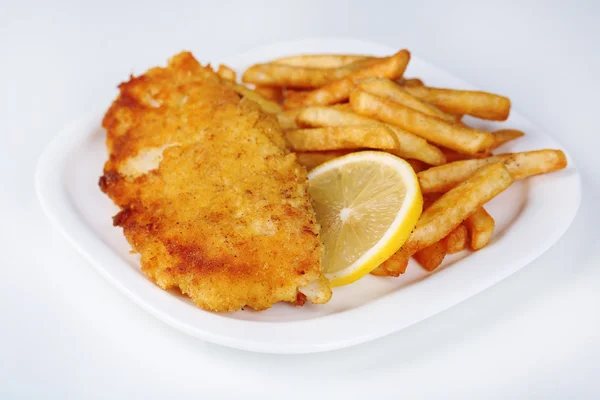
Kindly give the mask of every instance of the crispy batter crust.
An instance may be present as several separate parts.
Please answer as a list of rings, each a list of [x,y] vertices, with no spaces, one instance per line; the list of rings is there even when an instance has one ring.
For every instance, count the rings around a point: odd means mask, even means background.
[[[278,125],[273,118],[262,113],[255,103],[242,99],[231,89],[221,84],[221,80],[209,67],[203,67],[188,53],[181,53],[170,60],[167,68],[156,68],[119,86],[120,94],[104,118],[109,155],[99,187],[122,209],[114,218],[114,225],[121,226],[132,248],[141,254],[142,270],[162,288],[178,288],[202,308],[217,311],[234,311],[246,306],[259,310],[281,301],[297,302],[299,288],[315,280],[323,280],[320,263],[322,248],[318,236],[319,229],[307,192],[306,171],[287,150]],[[332,293],[326,288],[326,302]]]

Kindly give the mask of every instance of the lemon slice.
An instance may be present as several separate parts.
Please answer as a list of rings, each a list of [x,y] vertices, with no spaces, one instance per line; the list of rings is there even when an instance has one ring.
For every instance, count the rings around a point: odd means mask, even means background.
[[[400,248],[408,238],[422,211],[423,201],[417,177],[411,166],[405,161],[388,153],[376,151],[363,151],[340,157],[322,164],[309,173],[309,191],[318,222],[321,226],[320,236],[325,248],[322,262],[324,271],[332,286],[339,286],[351,283],[367,274],[382,263]]]

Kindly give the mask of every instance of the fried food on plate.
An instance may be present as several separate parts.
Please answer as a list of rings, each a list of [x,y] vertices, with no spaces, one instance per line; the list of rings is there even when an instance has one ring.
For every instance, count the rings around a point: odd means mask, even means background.
[[[504,163],[495,163],[482,168],[467,180],[449,191],[442,196],[423,212],[412,235],[404,246],[404,250],[411,254],[442,239],[452,231],[478,208],[509,187],[513,180]]]
[[[457,151],[440,146],[440,149],[444,155],[446,159],[446,163],[450,163],[455,161],[459,161],[472,159],[476,159],[483,158],[491,156],[490,150],[486,150],[473,154],[468,154],[457,152]]]
[[[397,252],[382,264],[370,272],[371,275],[385,277],[397,277],[405,273],[409,263],[409,257],[396,257]]]
[[[403,86],[424,86],[424,82],[421,79],[417,78],[401,78],[396,80],[397,83]]]
[[[303,109],[294,109],[290,110],[287,110],[279,112],[276,115],[277,120],[282,130],[298,129],[299,127],[296,122],[296,119],[302,110]]]
[[[406,92],[397,83],[385,78],[372,78],[361,81],[357,85],[360,89],[371,94],[385,98],[428,115],[450,121],[455,122],[456,118],[456,115],[447,114],[432,105],[422,101]]]
[[[445,239],[448,254],[454,254],[464,250],[467,246],[467,242],[468,232],[466,227],[464,223],[455,228]],[[470,216],[467,220],[471,218]]]
[[[514,129],[503,129],[492,132],[494,136],[494,143],[491,149],[494,149],[508,142],[519,138],[520,137],[524,136],[524,132]]]
[[[340,79],[336,80],[316,89],[298,95],[288,99],[283,104],[288,108],[296,108],[317,105],[329,105],[343,102],[349,98],[350,94],[355,87],[355,82],[359,80],[371,77],[383,77],[391,79],[397,79],[401,77],[405,70],[410,59],[410,53],[406,50],[402,50],[392,56],[377,60],[373,63],[357,70]]]
[[[246,70],[242,77],[242,82],[269,87],[281,87],[303,89],[310,89],[319,87],[348,75],[361,67],[351,64],[337,68],[319,68],[292,66],[283,64],[271,63],[264,64],[257,64],[252,66]]]
[[[237,94],[235,90],[208,67],[203,67],[188,53],[181,53],[170,60],[167,68],[155,68],[120,85],[120,93],[102,121],[107,133],[107,145],[110,157],[105,165],[100,187],[122,209],[114,218],[114,224],[122,227],[125,235],[134,250],[141,254],[142,271],[163,289],[177,288],[204,309],[216,311],[235,311],[245,306],[261,310],[281,301],[295,303],[303,294],[313,303],[326,303],[332,295],[321,269],[322,244],[319,239],[319,227],[309,199],[306,171],[286,148],[285,141],[273,116],[265,115],[256,103]]]
[[[418,174],[419,180],[423,193],[444,192],[462,182],[483,166],[499,162],[503,162],[514,179],[517,180],[540,174],[552,172],[565,168],[567,164],[566,156],[561,150],[537,150],[535,151],[503,154],[480,159],[462,160],[431,168]]]
[[[415,260],[426,270],[431,271],[435,270],[443,261],[448,251],[445,238],[441,240],[430,245],[416,252],[414,255]]]
[[[390,275],[397,276],[404,272],[396,270],[398,265],[403,265],[405,259],[443,239],[455,229],[481,206],[509,187],[513,180],[505,165],[499,162],[484,167],[464,182],[443,195],[433,202],[421,215],[410,237],[398,251],[382,264],[380,268],[388,270]]]
[[[397,142],[392,131],[383,125],[360,125],[358,126],[339,126],[322,128],[302,129],[287,131],[284,135],[293,151],[320,151],[329,150],[360,149],[367,148],[374,149],[393,150],[398,148]]]
[[[436,106],[444,111],[455,114],[466,114],[483,119],[492,120],[503,121],[507,119],[509,115],[511,107],[511,101],[506,97],[486,92],[465,90],[444,89],[412,85],[414,86],[406,86],[405,90],[412,95]]]
[[[283,101],[284,96],[282,88],[273,87],[255,86],[254,91],[264,98],[279,104]]]
[[[454,254],[464,250],[467,244],[467,230],[464,224],[460,224],[444,238],[435,243],[424,248],[416,252],[413,256],[418,263],[426,270],[430,272],[438,268],[442,263],[447,254]]]
[[[242,77],[242,81],[246,83],[250,83],[263,86],[274,87],[307,88],[315,88],[326,84],[332,81],[344,77],[353,71],[347,67],[333,68],[312,68],[291,66],[283,64],[267,63],[265,64],[257,64],[247,69]]]
[[[472,154],[489,149],[494,144],[494,138],[492,134],[428,115],[387,99],[359,90],[354,90],[350,97],[350,103],[354,111],[360,114],[380,120],[399,127],[420,136],[429,141],[463,153]]]
[[[411,133],[392,125],[353,113],[351,110],[346,111],[347,105],[345,108],[337,107],[308,107],[299,112],[295,120],[303,126],[316,127],[327,127],[353,125],[367,125],[382,124],[392,131],[396,138],[398,143],[398,147],[390,152],[405,159],[414,159],[423,161],[431,165],[439,165],[445,163],[446,159],[441,150],[430,144],[424,139]]]
[[[493,233],[495,225],[495,222],[492,216],[482,207],[480,207],[470,216],[465,220],[464,225],[468,232],[470,248],[475,251],[485,247],[489,242]]]
[[[304,55],[298,55],[285,57],[274,60],[272,63],[299,67],[314,68],[337,68],[360,61],[369,60],[375,58],[371,56],[361,55],[331,54],[308,54]]]

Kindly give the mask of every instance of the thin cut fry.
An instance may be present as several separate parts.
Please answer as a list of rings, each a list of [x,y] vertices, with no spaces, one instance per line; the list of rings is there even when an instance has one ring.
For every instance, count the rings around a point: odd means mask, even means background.
[[[350,151],[342,150],[333,150],[335,151],[311,152],[300,152],[296,153],[296,160],[302,165],[309,171],[322,164],[333,159],[337,158],[350,153]]]
[[[494,149],[508,142],[516,139],[525,135],[522,131],[513,129],[503,129],[492,132],[495,140],[493,145],[490,149]]]
[[[308,129],[303,129],[288,131],[285,136],[294,151],[316,151],[369,148],[373,149],[390,150],[397,148],[397,143],[393,134],[389,129],[382,125],[363,125],[359,126],[343,126]]]
[[[425,210],[418,221],[414,230],[409,238],[399,251],[401,256],[410,255],[444,238],[460,224],[480,207],[507,188],[514,181],[503,163],[496,163],[486,166],[478,171],[466,181],[452,189],[441,197]]]
[[[467,179],[474,173],[482,167],[492,163],[503,162],[507,168],[514,180],[523,179],[535,175],[552,172],[565,168],[567,164],[566,156],[561,150],[538,150],[518,153],[510,153],[493,156],[481,159],[475,159],[458,161],[434,167],[422,172],[418,173],[419,182],[423,193],[444,192],[459,184]]]
[[[304,108],[310,106],[305,100],[308,92],[307,91],[291,90],[286,90],[285,93],[283,103],[284,108],[290,110],[300,108]]]
[[[328,54],[310,54],[306,55],[300,55],[285,57],[272,61],[272,63],[299,67],[314,68],[337,68],[360,61],[375,58],[371,56],[361,55],[350,55]]]
[[[467,233],[467,229],[463,223],[456,228],[445,238],[446,246],[448,254],[454,254],[464,250],[467,245],[467,239],[468,235]],[[467,220],[471,218],[470,216]]]
[[[218,69],[217,73],[221,78],[233,81],[234,82],[236,81],[237,75],[236,77],[236,72],[231,68],[223,64],[221,64]]]
[[[257,64],[250,67],[245,71],[242,77],[242,82],[271,87],[310,88],[317,88],[337,79],[339,79],[353,72],[355,68],[348,67],[334,68],[313,68],[299,67],[280,64],[266,63],[268,64]]]
[[[330,106],[329,107],[340,111],[344,111],[350,113],[354,113],[351,107],[350,103],[341,103]]]
[[[246,70],[241,78],[243,82],[262,86],[273,87],[283,87],[295,89],[314,89],[346,76],[354,72],[379,62],[377,58],[365,59],[359,61],[335,68],[321,68],[294,66],[277,63],[266,63],[253,65]]]
[[[492,216],[482,207],[480,207],[470,216],[465,220],[464,224],[468,232],[470,248],[475,251],[485,247],[489,242],[493,233],[495,225],[495,222]]]
[[[371,274],[376,276],[397,277],[405,272],[409,262],[409,257],[396,257],[392,256],[381,265],[372,271],[371,270]]]
[[[396,81],[399,85],[406,86],[424,86],[424,84],[422,80],[418,78],[401,78]]]
[[[308,107],[299,113],[296,120],[300,125],[314,127],[342,126],[353,125],[371,125],[376,124],[385,126],[393,132],[398,142],[398,148],[391,152],[403,158],[410,158],[420,160],[431,165],[439,165],[446,162],[445,158],[440,150],[423,139],[409,132],[388,124],[349,112],[341,111],[331,107]]]
[[[493,144],[494,138],[492,134],[457,124],[435,118],[399,104],[363,91],[357,90],[351,94],[350,101],[352,107],[357,113],[377,119],[397,126],[422,137],[431,142],[465,153],[474,154],[487,149]]]
[[[446,244],[446,240],[443,239],[435,243],[418,251],[414,255],[415,260],[426,270],[430,272],[434,270],[442,263],[444,258],[448,252]]]
[[[277,119],[282,130],[286,130],[297,129],[299,128],[296,122],[296,118],[303,109],[296,109],[292,110],[288,110],[280,112],[276,114]]]
[[[285,106],[288,108],[293,108],[301,106],[322,105],[327,105],[339,103],[349,98],[350,93],[355,87],[354,82],[365,78],[374,77],[385,77],[391,79],[397,79],[401,77],[405,70],[410,58],[410,54],[407,50],[403,50],[390,57],[379,60],[374,64],[358,70],[342,78],[332,82],[322,87],[309,92],[290,101],[286,100]]]
[[[264,112],[273,114],[283,111],[282,107],[278,104],[264,98],[260,95],[252,90],[244,86],[231,81],[224,81],[224,83],[229,85],[239,94],[257,103],[261,108]]]
[[[373,120],[353,113],[351,110],[347,111],[341,110],[336,107],[308,107],[303,109],[298,115],[296,119],[298,123],[306,126],[313,127],[341,126],[346,125],[368,125],[379,124],[379,121]]]
[[[503,121],[507,119],[510,112],[511,104],[510,100],[506,97],[486,92],[476,91],[445,89],[435,88],[423,86],[406,86],[405,90],[414,96],[434,105],[447,112],[455,114],[466,114],[485,119]]]
[[[464,250],[467,244],[467,228],[462,224],[460,224],[443,239],[415,253],[414,256],[415,260],[426,270],[431,272],[441,265],[444,259],[447,254],[454,254]]]
[[[399,85],[388,79],[384,78],[371,78],[359,82],[357,85],[360,89],[371,94],[385,98],[428,115],[450,121],[455,122],[456,116],[445,113],[434,106],[424,102],[403,90]]]
[[[484,158],[492,155],[489,151],[480,152],[475,154],[468,154],[460,153],[454,150],[443,147],[440,147],[440,149],[446,158],[446,162],[449,163],[456,161]]]
[[[280,104],[283,100],[283,92],[282,88],[272,87],[256,86],[254,91],[266,99]]]

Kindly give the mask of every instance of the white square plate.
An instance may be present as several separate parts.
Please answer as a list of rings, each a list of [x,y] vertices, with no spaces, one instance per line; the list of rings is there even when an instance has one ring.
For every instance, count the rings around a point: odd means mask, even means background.
[[[119,229],[113,227],[111,218],[118,210],[97,186],[107,156],[104,141],[105,135],[100,124],[105,109],[100,109],[97,114],[79,119],[64,130],[51,142],[39,161],[36,178],[37,190],[41,204],[52,222],[89,261],[113,284],[146,310],[174,328],[204,340],[231,347],[253,351],[275,353],[309,353],[346,347],[368,341],[397,331],[446,309],[497,283],[538,257],[560,238],[575,217],[581,198],[580,177],[570,156],[568,168],[559,172],[518,182],[491,202],[487,207],[496,220],[496,231],[490,245],[476,253],[465,252],[448,258],[435,273],[427,273],[411,263],[406,274],[398,278],[380,278],[369,276],[352,285],[334,289],[333,299],[327,305],[307,305],[299,308],[280,303],[265,312],[242,311],[226,314],[206,312],[193,305],[186,297],[157,288],[139,269],[139,257],[129,254],[130,247]],[[329,52],[386,55],[394,53],[396,49],[381,45],[355,40],[311,39],[262,47],[221,61],[241,71],[251,64],[291,54]],[[524,130],[527,136],[508,144],[501,150],[516,151],[549,148],[564,148],[513,110],[509,120],[501,125]],[[468,89],[472,86],[413,55],[406,76],[423,78],[428,85]],[[500,125],[484,121],[469,120],[489,130]],[[199,51],[196,55],[202,62],[202,55]]]

